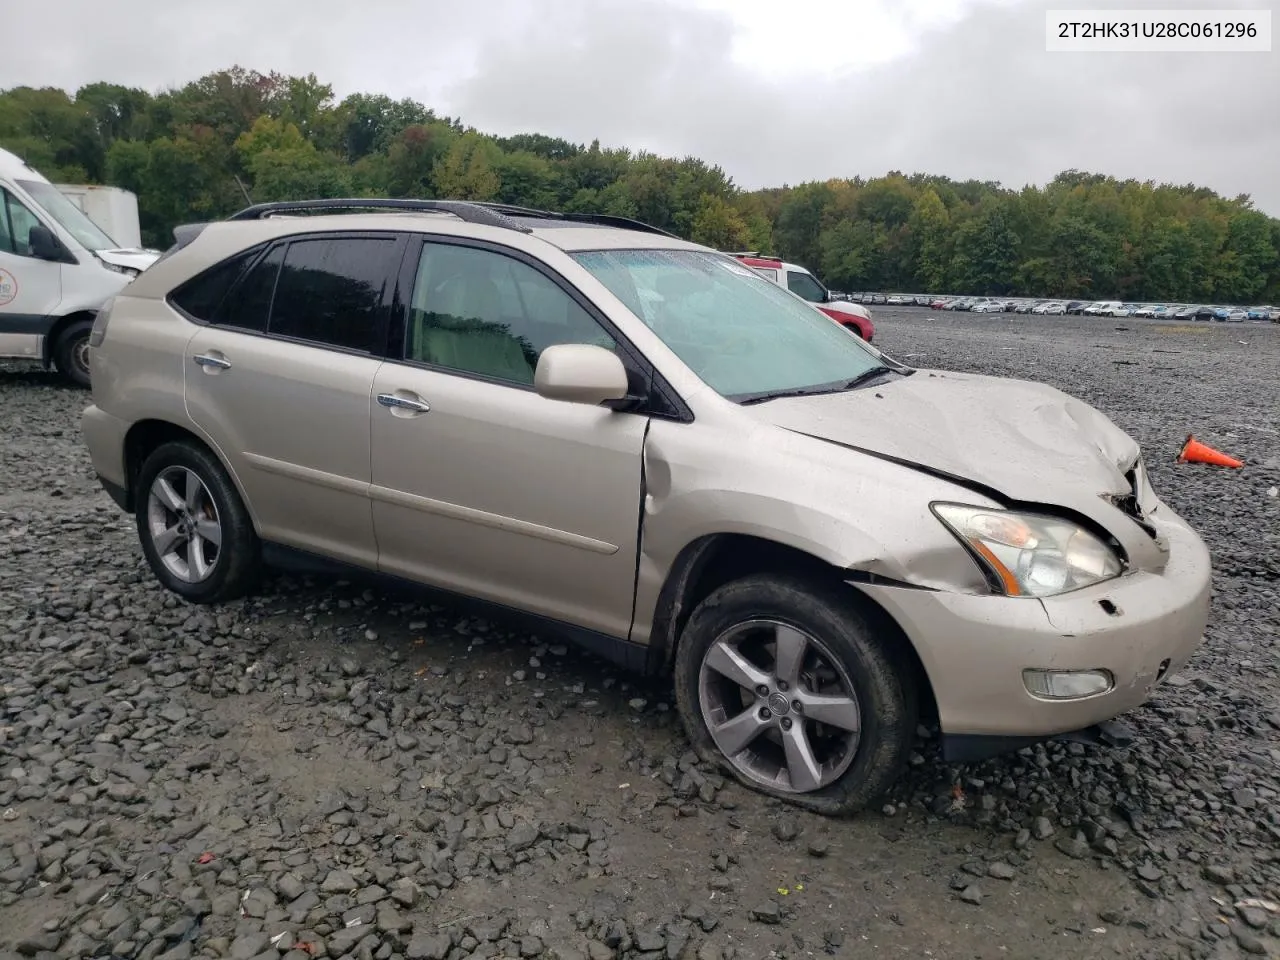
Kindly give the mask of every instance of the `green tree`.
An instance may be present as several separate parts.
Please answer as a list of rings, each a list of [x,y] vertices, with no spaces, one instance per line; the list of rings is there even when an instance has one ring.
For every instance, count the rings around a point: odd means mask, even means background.
[[[500,184],[497,193],[497,199],[503,202],[540,209],[553,208],[558,205],[560,174],[554,165],[544,157],[531,152],[520,151],[502,154],[497,161],[496,171]]]
[[[433,179],[438,196],[451,199],[490,201],[496,199],[502,184],[495,168],[501,159],[501,151],[491,140],[473,132],[468,132],[455,140],[441,159],[433,166]]]
[[[1216,265],[1215,292],[1218,299],[1239,303],[1256,299],[1267,286],[1268,273],[1277,260],[1277,250],[1271,239],[1271,224],[1266,216],[1256,211],[1245,209],[1236,213],[1229,221],[1226,242]]]
[[[1005,213],[1001,206],[992,204],[960,226],[957,232],[951,269],[954,283],[961,289],[980,294],[1003,294],[1011,292],[1019,261],[1019,238],[1007,223]]]
[[[714,194],[704,194],[694,216],[690,240],[721,250],[734,251],[746,249],[750,243],[750,231],[746,222],[739,213],[723,198]]]
[[[946,286],[949,266],[953,256],[952,241],[952,230],[949,213],[935,190],[930,186],[921,191],[913,205],[909,221],[916,247],[915,275],[918,281],[911,286],[918,286],[927,291],[943,291]]]

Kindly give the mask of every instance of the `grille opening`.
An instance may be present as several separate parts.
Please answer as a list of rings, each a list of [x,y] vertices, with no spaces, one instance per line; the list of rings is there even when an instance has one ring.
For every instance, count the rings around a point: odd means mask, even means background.
[[[1147,519],[1140,506],[1138,494],[1139,485],[1138,476],[1138,465],[1136,464],[1124,474],[1130,489],[1130,493],[1122,495],[1114,495],[1109,498],[1112,504],[1132,519],[1153,539],[1157,538],[1156,530]]]

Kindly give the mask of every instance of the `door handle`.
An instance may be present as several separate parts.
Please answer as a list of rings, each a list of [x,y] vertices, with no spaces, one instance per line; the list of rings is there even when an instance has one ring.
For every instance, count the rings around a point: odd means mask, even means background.
[[[416,413],[424,413],[429,412],[431,408],[427,402],[418,398],[411,398],[389,393],[377,394],[377,402],[385,407],[393,409],[400,409]]]
[[[200,354],[193,357],[194,362],[205,368],[211,368],[226,369],[232,366],[231,362],[224,357],[207,354]]]

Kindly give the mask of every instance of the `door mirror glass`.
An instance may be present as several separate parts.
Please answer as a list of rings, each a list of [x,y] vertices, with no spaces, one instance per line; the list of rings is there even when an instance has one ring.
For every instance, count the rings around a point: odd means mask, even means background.
[[[52,232],[45,226],[37,224],[30,227],[28,238],[28,243],[31,255],[37,258],[52,261],[59,261],[65,258],[64,247]]]
[[[628,393],[628,380],[624,365],[614,352],[599,346],[586,344],[559,344],[546,347],[539,357],[535,372],[534,385],[537,392],[546,398],[591,405],[624,399]]]

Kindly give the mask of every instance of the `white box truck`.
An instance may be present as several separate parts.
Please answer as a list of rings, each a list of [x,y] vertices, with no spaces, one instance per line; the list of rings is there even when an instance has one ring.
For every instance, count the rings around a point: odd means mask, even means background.
[[[117,242],[46,178],[14,154],[0,148],[0,358],[20,358],[39,361],[80,386],[90,385],[88,339],[97,310],[159,257],[159,252]]]
[[[137,198],[132,192],[117,187],[101,185],[87,185],[55,184],[59,191],[70,200],[122,248],[141,248],[141,239]]]

